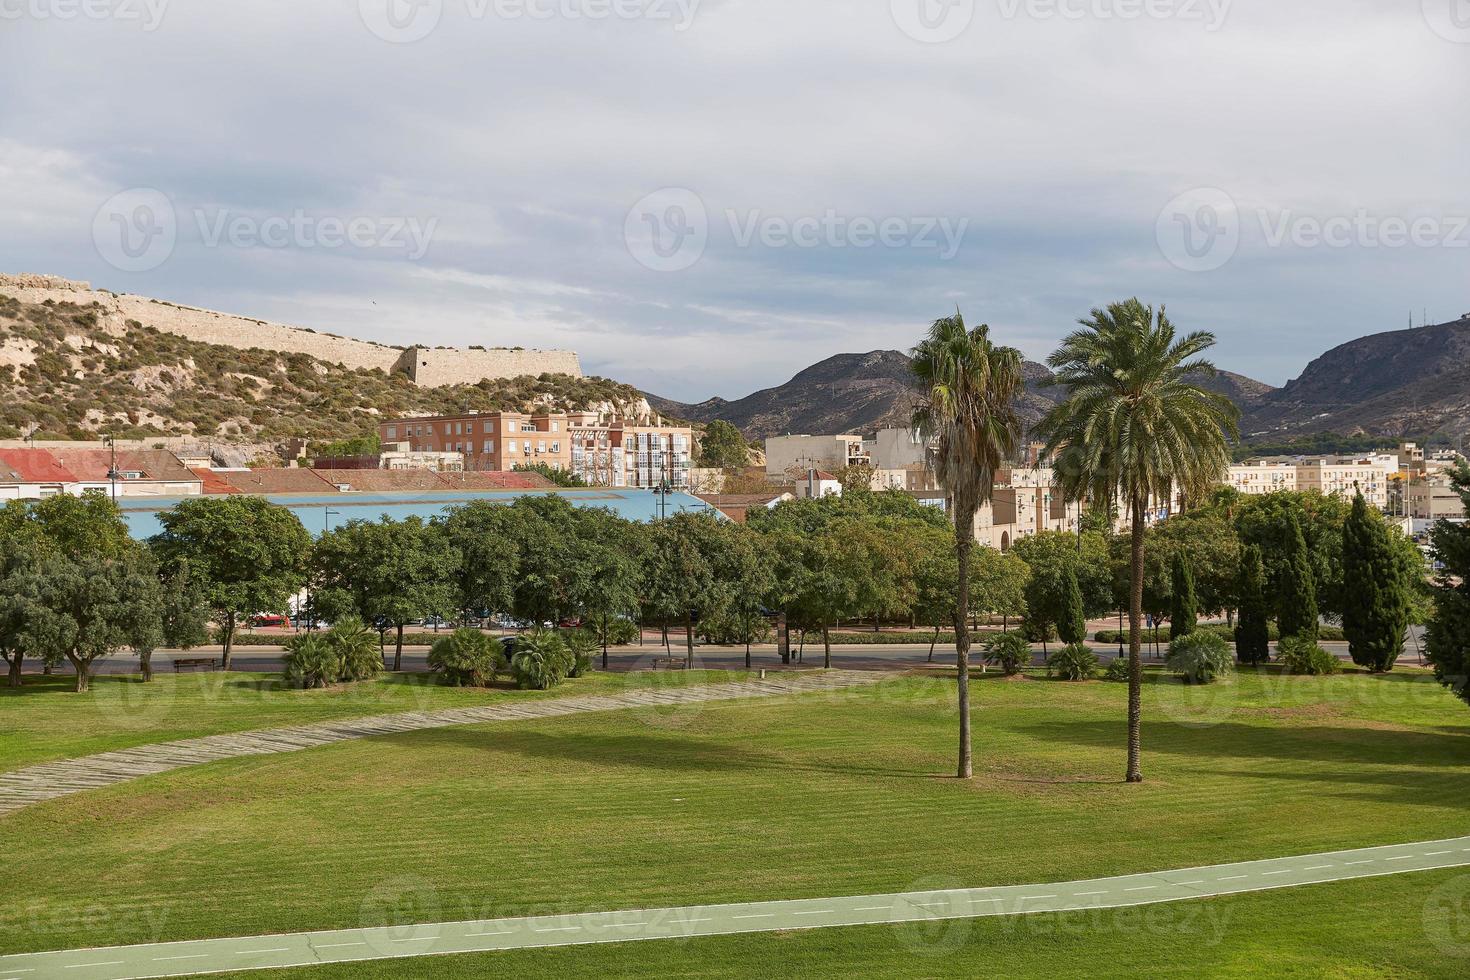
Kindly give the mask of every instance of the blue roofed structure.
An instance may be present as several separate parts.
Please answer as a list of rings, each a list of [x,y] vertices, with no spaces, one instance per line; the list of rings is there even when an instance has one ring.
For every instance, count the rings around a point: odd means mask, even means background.
[[[716,509],[688,493],[670,493],[662,503],[658,495],[647,489],[596,488],[592,489],[368,493],[346,492],[318,494],[263,494],[266,500],[293,511],[313,536],[351,520],[378,520],[385,516],[398,520],[417,515],[426,520],[443,514],[452,508],[476,501],[510,503],[523,496],[557,494],[576,506],[607,508],[625,519],[646,522],[681,512],[709,512],[724,519]],[[157,516],[185,499],[202,499],[195,497],[120,497],[117,501],[132,538],[144,540],[162,531]]]

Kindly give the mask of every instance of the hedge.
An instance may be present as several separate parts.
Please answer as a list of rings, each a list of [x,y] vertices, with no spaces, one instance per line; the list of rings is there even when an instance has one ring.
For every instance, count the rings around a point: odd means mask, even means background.
[[[1114,644],[1128,641],[1128,631],[1108,630],[1100,630],[1095,633],[1094,640],[1099,643]],[[1234,628],[1221,624],[1198,625],[1197,631],[1214,633],[1233,645],[1234,642]],[[1324,625],[1319,628],[1319,639],[1323,641],[1341,641],[1345,640],[1341,627]],[[1274,642],[1279,640],[1279,633],[1276,623],[1271,623],[1268,627],[1269,639]],[[1142,632],[1145,644],[1152,641],[1153,631],[1145,626]],[[1159,631],[1160,642],[1167,640],[1167,628],[1161,625]]]

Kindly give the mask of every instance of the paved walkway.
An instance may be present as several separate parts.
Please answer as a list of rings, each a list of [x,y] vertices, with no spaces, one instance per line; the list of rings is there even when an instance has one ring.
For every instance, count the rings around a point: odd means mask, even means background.
[[[344,719],[268,730],[208,736],[142,746],[39,765],[0,774],[0,816],[27,805],[167,771],[233,758],[297,751],[331,743],[376,736],[486,722],[537,719],[563,715],[834,690],[883,681],[880,673],[835,670],[787,672],[761,680],[629,691],[619,694],[548,699],[426,712],[415,712]]]
[[[1470,836],[1457,839],[1360,849],[1072,882],[907,893],[443,923],[412,924],[280,935],[229,938],[0,956],[0,980],[43,980],[60,976],[78,980],[130,980],[232,970],[262,969],[460,953],[862,925],[890,924],[1134,906],[1470,865]]]

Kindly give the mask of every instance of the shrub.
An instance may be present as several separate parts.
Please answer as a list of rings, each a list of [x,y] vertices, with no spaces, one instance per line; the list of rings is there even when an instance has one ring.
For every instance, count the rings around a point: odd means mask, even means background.
[[[435,641],[428,654],[427,662],[430,669],[441,676],[449,684],[460,687],[489,687],[505,665],[500,640],[472,629],[460,629]]]
[[[512,668],[518,688],[534,690],[549,690],[563,681],[575,664],[573,656],[560,636],[550,631],[538,630],[521,637],[517,642],[515,655],[512,660]]]
[[[637,642],[639,635],[639,625],[631,620],[623,619],[615,619],[610,622],[607,629],[607,636],[609,645],[620,646],[631,644]]]
[[[1340,668],[1338,659],[1317,644],[1315,640],[1308,636],[1287,637],[1278,645],[1278,654],[1285,670],[1292,674],[1315,675],[1328,675],[1337,673]]]
[[[592,670],[592,659],[599,647],[597,637],[593,632],[583,629],[564,631],[562,638],[570,658],[568,676],[575,678],[583,676]]]
[[[1108,665],[1104,673],[1105,679],[1109,681],[1128,682],[1130,678],[1129,667],[1129,662],[1126,657],[1115,657]]]
[[[324,639],[337,655],[339,672],[338,679],[344,681],[361,681],[378,675],[383,670],[383,661],[376,634],[357,618],[347,618],[340,621],[324,635]]]
[[[1005,632],[990,640],[985,647],[985,659],[988,664],[999,666],[1007,676],[1017,675],[1032,662],[1032,652],[1029,644],[1020,632]]]
[[[336,650],[322,634],[306,633],[293,637],[286,645],[287,652],[284,659],[287,684],[305,689],[322,688],[336,682],[341,674],[341,664]]]
[[[1179,637],[1170,642],[1167,663],[1169,670],[1180,675],[1186,683],[1209,684],[1232,670],[1232,656],[1229,644],[1213,632],[1194,632]]]
[[[1079,681],[1093,679],[1099,670],[1099,662],[1096,656],[1085,644],[1067,644],[1050,655],[1047,661],[1048,676],[1055,676],[1067,681]]]

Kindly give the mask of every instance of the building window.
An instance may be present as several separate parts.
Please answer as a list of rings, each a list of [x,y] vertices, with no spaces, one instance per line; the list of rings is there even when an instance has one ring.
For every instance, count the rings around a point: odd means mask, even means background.
[[[385,429],[385,441],[391,442],[396,441],[396,426],[387,426]]]
[[[492,421],[486,421],[484,424],[484,431],[488,434],[494,434],[495,430],[495,423]]]
[[[484,453],[493,453],[495,450],[495,440],[486,440],[484,443]]]
[[[515,453],[517,450],[517,444],[516,440],[507,440],[507,452],[511,453]]]

